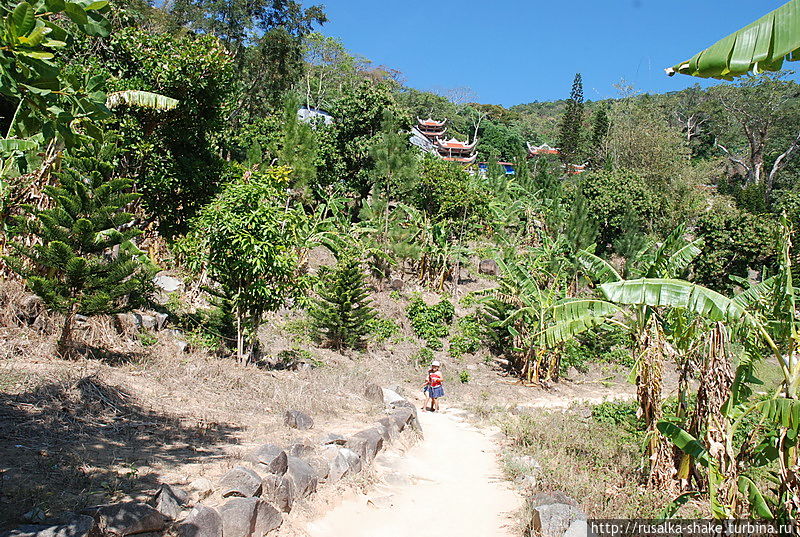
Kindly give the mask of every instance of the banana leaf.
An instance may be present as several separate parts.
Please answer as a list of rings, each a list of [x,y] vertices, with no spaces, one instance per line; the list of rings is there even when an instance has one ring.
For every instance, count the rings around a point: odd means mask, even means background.
[[[607,262],[601,258],[585,250],[581,250],[576,253],[576,258],[581,267],[589,278],[594,282],[599,283],[605,283],[614,281],[618,281],[622,279],[621,275]]]
[[[784,61],[797,61],[800,57],[800,0],[792,0],[743,28],[731,34],[696,54],[690,59],[665,70],[670,76],[677,73],[706,78],[729,79],[751,72],[756,73],[781,70]]]
[[[125,90],[112,93],[107,96],[106,106],[111,109],[122,105],[141,108],[146,108],[156,110],[169,110],[173,109],[179,104],[178,100],[155,93],[145,91],[131,90]]]

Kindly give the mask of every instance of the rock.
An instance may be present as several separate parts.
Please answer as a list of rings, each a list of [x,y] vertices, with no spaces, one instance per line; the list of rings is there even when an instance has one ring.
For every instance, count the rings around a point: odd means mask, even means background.
[[[382,399],[385,404],[389,405],[406,400],[395,391],[390,389],[382,388]]]
[[[167,293],[171,293],[180,290],[183,286],[183,282],[180,280],[171,276],[162,273],[157,275],[153,278],[153,282],[156,287]]]
[[[212,494],[214,490],[214,485],[208,478],[202,477],[197,479],[196,479],[189,484],[189,487],[194,490],[199,500],[203,500]]]
[[[237,466],[225,474],[222,478],[219,485],[222,497],[237,496],[248,498],[260,495],[262,488],[262,478],[252,470],[241,466]]]
[[[346,455],[341,452],[344,448],[339,449],[335,449],[335,453],[332,458],[328,461],[328,471],[327,482],[334,483],[338,481],[348,473],[351,469],[351,464]],[[358,468],[355,472],[360,471],[360,458],[358,461]],[[353,455],[357,458],[354,452]]]
[[[45,310],[45,306],[43,300],[36,295],[27,295],[17,303],[14,312],[18,320],[29,325],[33,324],[36,320]]]
[[[293,481],[284,475],[269,474],[263,479],[262,496],[274,503],[278,509],[284,512],[290,512],[293,504],[295,495]]]
[[[383,389],[378,385],[374,383],[371,383],[366,386],[364,394],[365,398],[368,400],[376,402],[383,402]]]
[[[533,470],[541,470],[541,464],[534,458],[530,456],[526,455],[521,455],[519,456],[515,456],[511,458],[510,462],[514,465],[524,469]],[[548,503],[568,503],[563,501],[553,501],[551,502],[545,502]]]
[[[499,268],[497,262],[491,259],[485,259],[480,261],[478,269],[479,273],[482,274],[497,276],[499,275]]]
[[[314,445],[304,442],[299,442],[294,444],[293,444],[286,450],[288,455],[302,458],[313,454],[316,449]]]
[[[519,475],[515,480],[523,489],[527,491],[531,491],[535,490],[538,483],[537,478],[533,475]]]
[[[367,463],[371,462],[383,447],[384,440],[381,426],[377,426],[359,432],[354,435],[354,437],[363,438],[366,440],[365,451],[365,460]]]
[[[142,329],[149,330],[153,331],[157,329],[157,321],[155,316],[133,312],[135,313],[131,313],[134,323],[137,328]]]
[[[383,428],[385,430],[384,439],[385,442],[394,442],[398,438],[400,433],[399,429],[395,420],[390,417],[379,418],[378,422]]]
[[[199,504],[194,507],[186,518],[179,525],[177,529],[177,533],[179,537],[223,537],[223,522],[221,517],[215,509]]]
[[[543,537],[561,537],[575,520],[586,520],[586,515],[578,508],[571,505],[560,503],[532,506],[529,527],[534,533]]]
[[[320,444],[325,445],[333,444],[340,445],[346,445],[347,438],[342,435],[331,433],[324,437],[320,440]]]
[[[175,490],[167,484],[163,484],[153,498],[153,507],[168,519],[173,520],[178,519],[182,510],[182,506],[188,499],[184,493]]]
[[[553,504],[566,504],[577,508],[579,505],[577,501],[560,491],[553,491],[549,492],[542,492],[534,494],[529,500],[529,503],[534,506]]]
[[[397,425],[398,429],[402,432],[405,428],[408,423],[414,419],[414,414],[410,409],[406,408],[398,408],[392,412],[391,416],[394,420]]]
[[[173,342],[178,351],[178,352],[183,353],[187,352],[189,346],[188,342],[178,339],[174,339]]]
[[[223,525],[223,536],[228,537],[262,537],[269,532],[278,528],[282,522],[282,517],[279,511],[265,501],[257,498],[233,498],[218,509]]]
[[[478,370],[478,366],[474,364],[468,364],[466,367],[467,370],[472,371],[476,371]]]
[[[295,410],[287,410],[284,416],[284,424],[290,427],[303,430],[307,430],[313,428],[313,419],[305,413]]]
[[[123,536],[149,532],[157,532],[163,530],[165,526],[165,517],[153,507],[143,503],[133,502],[123,502],[119,503],[88,508],[83,513],[93,517],[104,534],[109,535]]]
[[[313,467],[305,461],[296,457],[288,457],[288,467],[286,475],[292,482],[294,486],[295,498],[305,497],[317,491],[318,479]]]
[[[24,525],[6,532],[0,533],[0,537],[100,537],[101,533],[94,518],[90,516],[82,516],[80,515],[63,524],[53,525]]]
[[[389,284],[389,288],[394,291],[402,291],[404,287],[404,281],[400,279],[392,279]]]
[[[350,449],[345,447],[339,449],[339,453],[345,458],[348,467],[347,474],[349,474],[361,472],[363,465],[361,458],[357,453]]]
[[[45,512],[40,508],[37,507],[23,514],[22,518],[28,522],[39,523],[43,522],[47,518]]]
[[[364,437],[360,437],[353,435],[355,436],[350,437],[345,445],[345,447],[351,450],[358,455],[363,462],[367,463],[367,444],[368,440]]]
[[[264,469],[268,472],[273,474],[282,475],[286,473],[287,467],[287,453],[279,447],[272,444],[264,444],[258,448],[250,455],[249,460],[258,465],[258,467]]]
[[[322,454],[315,454],[304,458],[304,459],[313,469],[320,483],[326,482],[330,472],[330,468],[328,460]]]
[[[573,521],[570,525],[567,530],[563,535],[563,537],[586,537],[589,533],[589,529],[586,520],[577,519]]]
[[[155,321],[155,326],[156,330],[163,330],[166,325],[169,316],[164,313],[155,313],[154,317]]]

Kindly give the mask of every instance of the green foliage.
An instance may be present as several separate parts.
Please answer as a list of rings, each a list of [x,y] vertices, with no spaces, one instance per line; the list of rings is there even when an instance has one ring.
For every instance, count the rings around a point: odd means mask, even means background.
[[[391,338],[395,335],[400,332],[400,326],[390,319],[377,316],[366,322],[366,330],[370,337],[370,338],[379,343],[387,340]]]
[[[357,259],[347,257],[340,259],[334,269],[322,273],[317,288],[318,299],[310,311],[319,335],[334,347],[339,349],[343,347],[356,348],[364,346],[364,337],[371,332],[369,322],[375,319],[376,313],[372,307],[361,264]]]
[[[634,364],[634,353],[633,349],[634,343],[630,335],[619,328],[620,327],[611,327],[595,328],[566,343],[560,364],[563,373],[571,366],[581,372],[585,373],[589,371],[593,364],[616,364],[632,368]]]
[[[461,383],[467,383],[471,380],[471,376],[469,371],[465,370],[463,370],[459,372],[459,379]]]
[[[471,354],[477,352],[480,348],[483,342],[484,334],[484,326],[477,315],[471,315],[459,319],[458,324],[459,333],[451,338],[448,353],[452,358],[458,358],[465,354]]]
[[[180,249],[196,270],[206,269],[209,275],[219,286],[216,293],[228,301],[237,325],[237,352],[242,359],[253,350],[257,331],[266,312],[278,309],[304,292],[305,282],[298,274],[300,235],[307,218],[302,209],[287,206],[280,189],[284,188],[288,179],[287,169],[271,168],[265,172],[248,173],[246,178],[228,184],[210,204],[204,207],[191,223],[192,232],[182,241]]]
[[[636,430],[641,427],[641,423],[637,416],[638,403],[635,401],[607,401],[594,406],[591,414],[593,419],[600,423],[626,427],[627,430]]]
[[[422,347],[418,352],[411,356],[411,363],[418,367],[426,367],[433,361],[435,357],[433,351],[428,347]]]
[[[658,213],[658,199],[641,176],[623,170],[603,171],[582,174],[578,188],[581,195],[585,198],[589,214],[600,224],[600,244],[610,244],[633,226],[639,229],[651,229]]]
[[[426,212],[435,221],[447,220],[460,221],[464,220],[470,222],[477,223],[488,211],[489,194],[475,182],[474,178],[466,172],[463,166],[426,155],[421,164],[420,177],[418,185],[413,194],[415,205]]]
[[[432,306],[428,306],[421,298],[417,297],[407,307],[406,312],[416,335],[423,340],[430,349],[441,350],[443,346],[441,339],[448,335],[455,310],[450,300],[443,300]]]
[[[152,286],[150,281],[154,270],[131,240],[140,233],[131,223],[134,217],[124,209],[139,197],[129,192],[130,182],[113,176],[113,166],[109,161],[82,154],[69,158],[56,186],[48,186],[43,189],[53,207],[42,211],[27,206],[27,213],[17,219],[16,233],[24,239],[13,244],[12,255],[5,258],[11,268],[23,277],[32,291],[42,298],[49,308],[66,314],[60,351],[69,353],[71,323],[75,314],[92,315],[127,311],[140,304],[146,297]],[[28,246],[30,239],[37,239],[40,243]]]
[[[697,221],[697,235],[703,239],[706,245],[695,265],[695,281],[718,291],[730,291],[733,287],[734,283],[729,276],[747,277],[749,268],[757,268],[774,263],[774,250],[772,245],[775,232],[775,220],[767,215],[756,216],[719,203],[714,209],[702,215]]]

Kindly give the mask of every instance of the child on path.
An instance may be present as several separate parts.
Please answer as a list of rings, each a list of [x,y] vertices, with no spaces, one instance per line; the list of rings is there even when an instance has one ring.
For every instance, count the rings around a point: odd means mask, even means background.
[[[423,386],[423,390],[427,395],[423,410],[428,410],[428,402],[430,399],[430,410],[435,411],[439,410],[439,406],[438,399],[444,396],[444,390],[442,384],[443,377],[440,371],[441,365],[439,361],[434,360],[428,372],[426,383]]]

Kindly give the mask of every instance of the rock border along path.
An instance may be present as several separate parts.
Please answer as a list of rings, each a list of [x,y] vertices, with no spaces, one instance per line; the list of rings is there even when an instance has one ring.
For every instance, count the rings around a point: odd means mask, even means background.
[[[499,537],[516,535],[514,515],[523,504],[523,499],[502,476],[499,460],[499,447],[487,433],[466,423],[463,418],[466,412],[456,409],[448,409],[441,413],[419,412],[418,417],[425,432],[425,439],[401,455],[391,451],[379,454],[374,463],[382,482],[369,494],[345,500],[322,517],[309,523],[305,529],[311,537],[409,537],[439,537],[446,535],[465,537]]]

